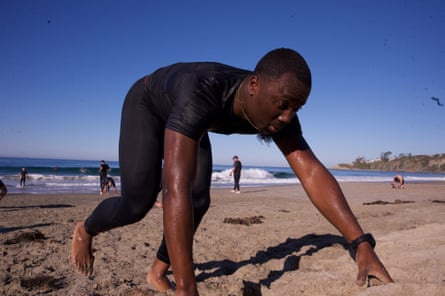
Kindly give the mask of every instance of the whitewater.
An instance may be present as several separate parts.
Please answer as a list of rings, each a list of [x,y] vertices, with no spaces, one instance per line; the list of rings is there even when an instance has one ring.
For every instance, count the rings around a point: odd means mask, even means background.
[[[98,170],[100,160],[78,160],[56,159],[21,158],[0,157],[0,178],[7,186],[10,194],[20,193],[35,194],[84,194],[99,193],[99,179]],[[331,169],[330,171],[338,182],[385,182],[390,183],[395,174],[400,174],[404,176],[406,183],[445,181],[445,174],[429,173],[400,172],[354,170],[339,170]],[[282,185],[299,184],[298,180],[289,167],[278,167],[250,166],[244,165],[241,178],[241,187],[271,186]],[[211,186],[215,188],[221,187],[226,188],[233,186],[233,180],[230,175],[231,165],[214,165],[212,175]],[[110,175],[115,181],[118,188],[120,188],[120,173],[118,161],[107,161],[111,168]],[[19,171],[23,166],[28,170],[28,178],[25,189],[19,187]]]

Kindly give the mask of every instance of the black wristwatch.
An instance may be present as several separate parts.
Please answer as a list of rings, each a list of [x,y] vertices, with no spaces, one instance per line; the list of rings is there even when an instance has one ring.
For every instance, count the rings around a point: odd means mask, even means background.
[[[356,253],[357,249],[359,244],[363,242],[368,242],[373,248],[377,245],[376,244],[375,240],[372,235],[373,234],[367,233],[360,236],[354,240],[350,243],[350,247],[353,252]]]

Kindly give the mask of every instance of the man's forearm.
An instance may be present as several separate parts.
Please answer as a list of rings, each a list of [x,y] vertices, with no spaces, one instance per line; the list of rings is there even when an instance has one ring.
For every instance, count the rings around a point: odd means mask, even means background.
[[[349,242],[361,235],[363,231],[352,211],[349,206],[339,185],[335,179],[327,169],[323,168],[317,168],[312,178],[303,183],[305,189],[312,202],[316,207],[326,218],[333,225],[340,231]]]
[[[180,197],[170,192],[164,194],[163,198],[164,206],[164,220],[165,238],[172,268],[176,283],[177,292],[183,291],[187,291],[189,296],[191,291],[195,291],[196,287],[194,274],[192,249],[193,239],[193,218],[191,200],[187,197]]]

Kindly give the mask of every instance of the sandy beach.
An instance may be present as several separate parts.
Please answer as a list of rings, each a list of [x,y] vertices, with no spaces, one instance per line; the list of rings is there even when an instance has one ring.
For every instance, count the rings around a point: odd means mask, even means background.
[[[300,186],[286,186],[243,188],[240,195],[231,194],[228,189],[213,189],[212,204],[195,236],[194,252],[198,285],[201,295],[423,295],[445,295],[445,182],[407,184],[404,190],[391,189],[388,183],[341,183],[342,187],[353,210],[366,232],[372,232],[377,242],[376,250],[396,283],[387,285],[363,287],[355,286],[356,266],[348,251],[346,241],[315,209]],[[159,293],[152,290],[145,280],[146,271],[154,257],[162,236],[162,210],[154,207],[141,222],[99,235],[94,242],[95,268],[93,277],[87,278],[74,272],[70,260],[71,237],[74,223],[86,217],[104,196],[94,195],[25,195],[8,195],[0,201],[0,242],[1,246],[0,267],[1,295],[173,295],[173,292]]]

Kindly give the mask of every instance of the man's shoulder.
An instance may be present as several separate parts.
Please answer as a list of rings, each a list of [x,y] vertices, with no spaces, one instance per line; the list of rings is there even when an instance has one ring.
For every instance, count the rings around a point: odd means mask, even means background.
[[[193,76],[208,75],[216,75],[216,73],[238,75],[244,76],[251,72],[251,71],[243,69],[237,67],[222,63],[213,61],[200,61],[196,62],[180,62],[176,63],[160,68],[153,73],[157,76],[160,75],[164,77],[175,76],[179,73],[194,74]]]

